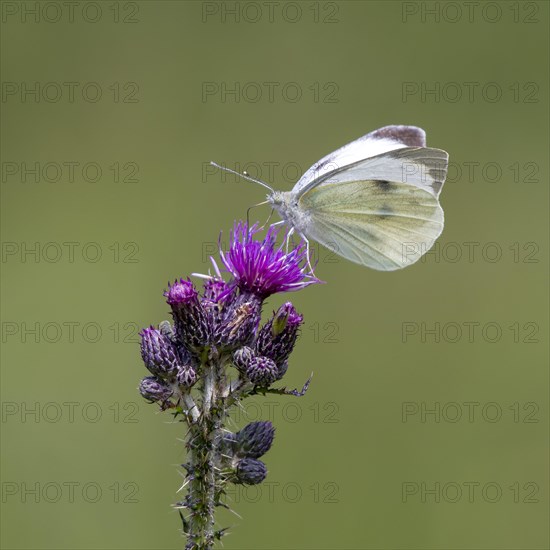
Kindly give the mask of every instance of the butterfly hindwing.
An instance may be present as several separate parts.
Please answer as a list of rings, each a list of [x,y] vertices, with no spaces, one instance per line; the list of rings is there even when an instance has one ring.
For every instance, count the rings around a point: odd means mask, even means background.
[[[378,270],[389,271],[403,268],[415,262],[430,249],[442,231],[444,219],[443,212],[436,197],[426,190],[400,182],[381,180],[359,180],[313,188],[300,198],[298,206],[311,216],[305,235],[317,241],[349,260]]]

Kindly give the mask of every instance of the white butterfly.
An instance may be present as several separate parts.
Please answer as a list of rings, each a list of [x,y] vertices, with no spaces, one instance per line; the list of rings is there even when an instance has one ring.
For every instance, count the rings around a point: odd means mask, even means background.
[[[285,223],[308,243],[311,238],[349,260],[381,271],[392,271],[413,264],[430,249],[443,230],[444,214],[439,202],[439,195],[447,173],[448,153],[442,150],[426,147],[426,136],[423,129],[412,126],[393,125],[378,129],[346,145],[324,157],[305,172],[290,192],[275,191],[266,184],[247,175],[241,175],[270,189],[267,200],[278,212]],[[212,163],[222,169],[233,171]]]

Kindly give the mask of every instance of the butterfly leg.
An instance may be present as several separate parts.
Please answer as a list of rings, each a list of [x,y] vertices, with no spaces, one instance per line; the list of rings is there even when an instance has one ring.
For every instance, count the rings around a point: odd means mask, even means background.
[[[269,228],[276,227],[281,225],[285,223],[284,220],[280,220],[280,221],[270,224]],[[284,244],[281,244],[281,249],[283,245]]]
[[[291,227],[288,232],[287,234],[286,241],[286,252],[288,255],[290,240],[294,232],[295,231],[293,227]]]
[[[306,253],[308,266],[312,274],[314,273],[314,269],[311,263],[310,252],[310,245],[309,241],[303,233],[299,232],[298,233],[300,237],[306,244]],[[287,233],[286,242],[286,253],[288,254],[289,247],[291,238],[295,231],[295,230],[292,226]],[[280,224],[282,222],[277,222],[271,226]]]
[[[306,251],[308,266],[311,271],[312,274],[314,274],[314,269],[311,263],[310,250],[310,244],[308,239],[303,235],[301,235],[302,238],[306,244]]]

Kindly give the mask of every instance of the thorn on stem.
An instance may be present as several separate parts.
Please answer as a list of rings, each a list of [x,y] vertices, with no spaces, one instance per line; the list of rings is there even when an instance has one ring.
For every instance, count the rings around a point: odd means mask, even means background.
[[[283,395],[292,395],[298,397],[304,396],[308,389],[313,376],[313,372],[303,385],[302,390],[298,391],[297,389],[289,390],[285,387],[279,388],[271,388],[255,387],[251,394],[264,394],[269,393]]]

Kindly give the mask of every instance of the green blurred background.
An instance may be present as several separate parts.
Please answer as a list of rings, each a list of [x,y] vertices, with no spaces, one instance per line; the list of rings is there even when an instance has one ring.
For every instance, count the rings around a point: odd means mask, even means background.
[[[250,419],[271,419],[277,427],[276,443],[268,455],[269,481],[258,489],[233,493],[235,515],[220,514],[220,526],[235,526],[224,542],[227,549],[548,549],[548,4],[544,2],[276,2],[104,2],[74,3],[74,11],[62,2],[2,2],[2,547],[17,549],[149,549],[183,547],[177,514],[170,506],[182,481],[176,466],[184,460],[182,427],[141,400],[135,388],[146,372],[140,361],[136,330],[168,317],[162,293],[168,279],[205,271],[219,234],[265,197],[262,188],[208,171],[209,159],[252,172],[280,189],[291,189],[297,174],[326,153],[367,132],[387,124],[415,124],[427,129],[429,145],[449,150],[452,165],[441,197],[447,224],[434,254],[400,273],[378,273],[321,252],[317,273],[328,284],[270,301],[265,314],[290,297],[307,320],[285,381],[294,388],[315,372],[309,393],[301,399],[271,396],[247,406]],[[262,221],[269,213],[265,208],[252,211]],[[242,413],[235,426],[247,423]]]

